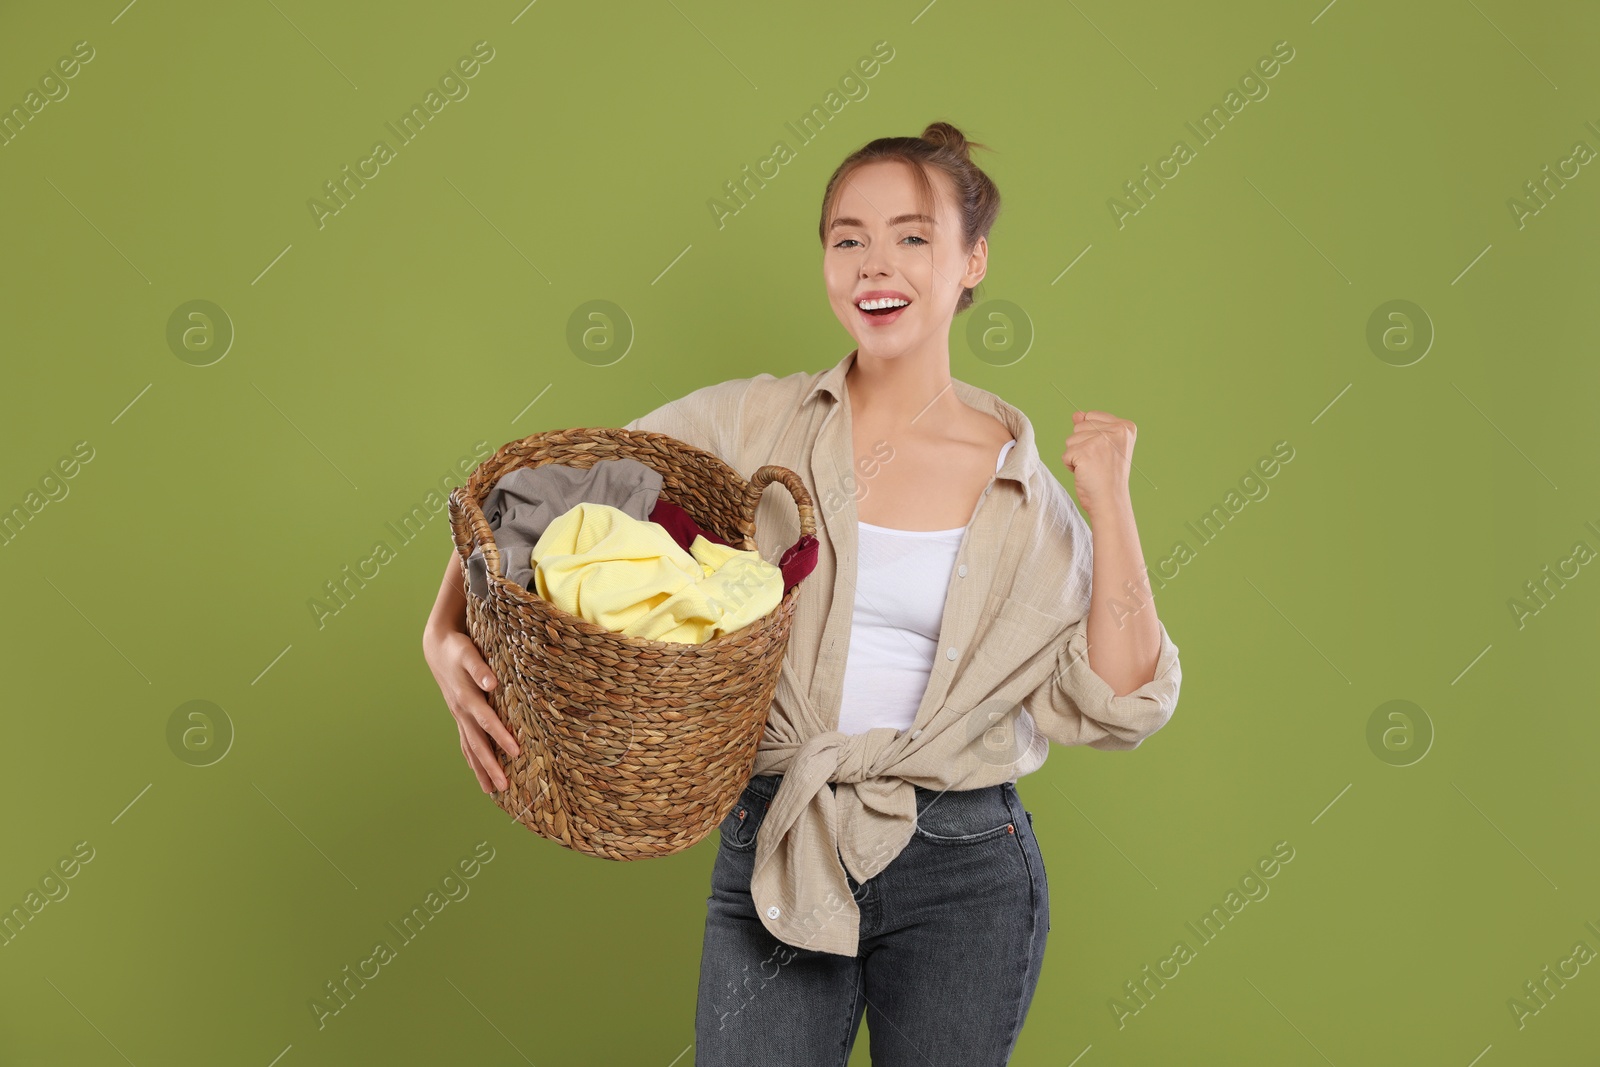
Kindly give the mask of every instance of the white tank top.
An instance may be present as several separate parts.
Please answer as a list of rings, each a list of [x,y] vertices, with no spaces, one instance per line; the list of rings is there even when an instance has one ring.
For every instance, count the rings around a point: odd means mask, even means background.
[[[839,731],[853,735],[878,727],[910,729],[931,675],[948,587],[966,527],[937,531],[901,531],[859,522],[857,581],[851,635],[844,677]],[[1032,742],[1039,752],[1030,751],[1017,766],[1018,775],[1031,772],[1043,763],[1044,741],[1041,737]],[[1025,740],[1033,736],[1031,717],[1024,708],[1018,728]],[[996,464],[997,472],[1016,441],[1012,439],[1003,446]]]

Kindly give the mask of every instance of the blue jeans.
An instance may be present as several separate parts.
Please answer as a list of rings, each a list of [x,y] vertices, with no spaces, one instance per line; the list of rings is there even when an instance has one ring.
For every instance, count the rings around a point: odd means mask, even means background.
[[[1014,784],[943,793],[916,786],[918,826],[904,850],[865,884],[845,874],[861,915],[859,952],[854,958],[791,946],[772,936],[757,916],[750,893],[757,832],[782,776],[754,776],[719,829],[721,841],[712,876],[700,969],[696,1021],[695,1067],[845,1067],[865,1011],[874,1067],[981,1067],[1007,1064],[1040,976],[1049,926],[1049,893],[1042,855]]]

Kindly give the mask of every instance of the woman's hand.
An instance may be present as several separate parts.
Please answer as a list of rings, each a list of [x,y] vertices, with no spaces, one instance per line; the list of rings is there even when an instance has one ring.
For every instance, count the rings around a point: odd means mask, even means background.
[[[1131,511],[1130,481],[1132,452],[1137,432],[1136,424],[1105,412],[1091,410],[1073,412],[1073,432],[1067,438],[1062,459],[1073,475],[1076,493],[1080,506],[1093,526],[1095,516]]]
[[[485,793],[506,789],[507,781],[489,738],[511,757],[520,754],[519,746],[486,699],[486,694],[499,683],[465,627],[465,595],[462,591],[461,557],[452,549],[437,602],[424,630],[423,643],[424,655],[458,728],[463,755]]]
[[[462,752],[484,792],[505,790],[507,784],[504,772],[490,743],[490,736],[509,755],[516,756],[520,750],[511,734],[488,702],[486,695],[498,682],[469,635],[463,631],[429,632],[424,637],[425,656],[458,727]]]

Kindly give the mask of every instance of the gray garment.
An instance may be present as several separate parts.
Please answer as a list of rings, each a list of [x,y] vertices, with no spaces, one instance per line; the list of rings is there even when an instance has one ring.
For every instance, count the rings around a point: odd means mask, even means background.
[[[589,502],[614,506],[633,518],[647,522],[656,505],[664,482],[659,472],[632,458],[597,461],[588,469],[556,463],[519,468],[501,477],[484,499],[482,510],[493,533],[501,563],[501,575],[525,588],[533,590],[532,548],[553,521],[580,503]],[[470,591],[486,599],[489,585],[487,563],[480,548],[475,548],[466,561]]]

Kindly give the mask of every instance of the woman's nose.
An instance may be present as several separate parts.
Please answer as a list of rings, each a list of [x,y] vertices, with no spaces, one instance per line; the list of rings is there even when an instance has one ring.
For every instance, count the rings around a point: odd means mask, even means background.
[[[874,240],[869,246],[863,256],[861,267],[863,279],[887,273],[887,252],[884,245]]]

